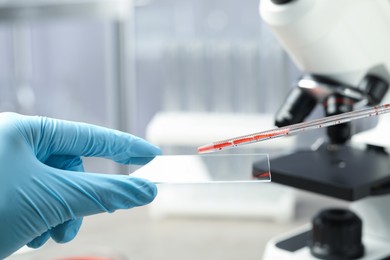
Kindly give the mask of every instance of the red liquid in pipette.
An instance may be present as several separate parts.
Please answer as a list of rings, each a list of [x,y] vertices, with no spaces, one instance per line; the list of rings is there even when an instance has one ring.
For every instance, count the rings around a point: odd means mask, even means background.
[[[198,153],[204,153],[223,150],[224,149],[230,148],[241,145],[248,144],[269,139],[280,137],[292,134],[300,133],[306,130],[321,128],[348,122],[350,121],[367,117],[376,116],[386,113],[390,113],[390,103],[361,110],[348,112],[332,116],[330,116],[296,124],[291,125],[277,129],[265,131],[261,132],[234,138],[224,140],[205,145],[198,148]]]
[[[279,129],[276,130],[268,133],[264,133],[252,136],[247,136],[239,137],[235,139],[226,141],[221,141],[210,145],[199,147],[198,150],[199,153],[204,153],[217,150],[221,150],[228,147],[235,146],[242,144],[247,144],[247,143],[260,141],[272,138],[278,136],[283,135],[287,135],[289,131],[289,129],[282,129],[278,130]]]

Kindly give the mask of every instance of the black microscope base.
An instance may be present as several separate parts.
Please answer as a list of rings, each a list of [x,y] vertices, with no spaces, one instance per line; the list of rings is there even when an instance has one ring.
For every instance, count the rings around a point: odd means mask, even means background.
[[[347,146],[334,147],[330,149],[331,146],[323,145],[317,151],[308,150],[298,151],[292,154],[270,160],[270,165],[272,181],[278,183],[305,190],[349,201],[353,201],[385,191],[390,183],[390,156],[382,151],[378,151],[374,149],[362,150],[357,149]],[[253,175],[266,170],[260,168],[260,164],[253,164]]]

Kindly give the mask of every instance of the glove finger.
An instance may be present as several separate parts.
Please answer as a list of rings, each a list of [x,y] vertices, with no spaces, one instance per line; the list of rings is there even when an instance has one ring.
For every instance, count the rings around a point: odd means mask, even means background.
[[[41,235],[37,237],[27,244],[28,247],[33,248],[35,249],[40,247],[46,243],[50,237],[49,231],[47,231]]]
[[[87,156],[96,156],[111,159],[119,163],[127,164],[134,163],[140,163],[144,164],[151,160],[153,156],[161,154],[161,150],[157,147],[138,137],[115,130],[84,123],[79,123],[43,117],[28,117],[30,124],[30,130],[26,126],[25,131],[31,131],[27,136],[31,136],[29,142],[35,144],[36,154],[39,160],[43,161],[52,154],[64,155]],[[141,160],[132,160],[132,157],[145,157]]]
[[[81,226],[83,218],[78,218],[78,219],[66,221],[66,222],[59,225],[50,230],[49,232],[52,239],[58,243],[65,243],[70,241],[74,239],[78,232]]]
[[[64,223],[59,225],[37,237],[27,244],[28,247],[33,248],[38,248],[42,246],[47,242],[50,237],[52,237],[52,239],[58,243],[65,243],[70,241],[74,239],[78,232],[81,226],[83,218],[80,218],[75,220],[70,220]]]
[[[65,243],[70,241],[74,239],[78,232],[81,226],[82,222],[82,218],[70,220],[55,227],[49,231],[51,238],[58,243]],[[49,166],[60,169],[83,172],[84,169],[81,158],[79,156],[59,155],[51,155],[44,163]]]

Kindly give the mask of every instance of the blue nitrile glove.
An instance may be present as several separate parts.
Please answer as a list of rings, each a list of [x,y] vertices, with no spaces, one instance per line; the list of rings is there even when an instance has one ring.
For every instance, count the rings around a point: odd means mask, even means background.
[[[80,227],[82,217],[103,212],[112,212],[118,209],[126,209],[150,203],[156,197],[157,189],[153,183],[142,179],[121,175],[115,175],[84,173],[80,156],[97,156],[107,158],[123,164],[144,164],[151,160],[149,156],[160,155],[160,149],[137,137],[121,132],[87,124],[64,121],[40,117],[25,116],[13,113],[0,113],[0,260],[25,245],[36,248],[44,244],[50,237],[60,243],[68,242],[74,238]]]

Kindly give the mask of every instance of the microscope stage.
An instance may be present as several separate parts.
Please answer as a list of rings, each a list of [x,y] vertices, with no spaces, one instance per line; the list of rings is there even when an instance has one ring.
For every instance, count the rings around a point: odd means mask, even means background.
[[[370,195],[385,193],[390,191],[385,189],[390,182],[390,156],[382,151],[378,151],[374,149],[362,150],[357,149],[347,146],[341,146],[331,149],[326,144],[315,151],[309,150],[298,151],[292,154],[270,160],[270,165],[272,181],[278,183],[321,194],[350,201],[354,201]],[[254,175],[258,172],[263,172],[256,163],[253,166]]]

